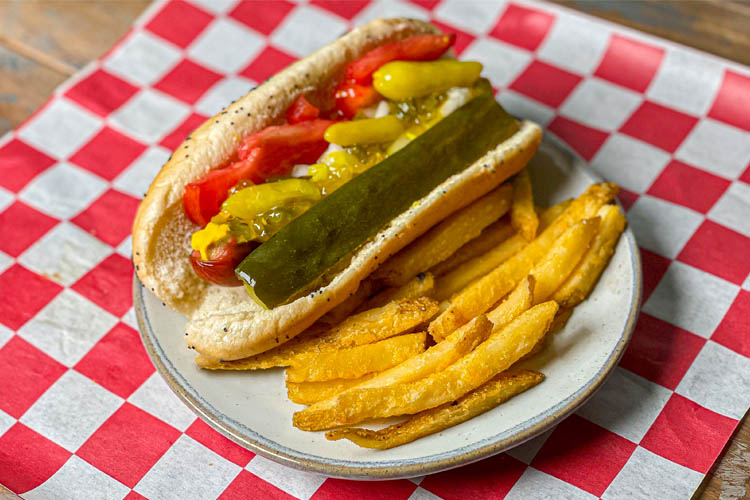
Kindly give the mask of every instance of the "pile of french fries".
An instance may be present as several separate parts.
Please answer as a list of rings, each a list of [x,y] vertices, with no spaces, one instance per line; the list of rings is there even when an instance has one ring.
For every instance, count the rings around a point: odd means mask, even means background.
[[[547,336],[564,327],[574,308],[589,295],[611,257],[627,221],[613,200],[619,188],[611,183],[593,184],[579,197],[542,210],[535,206],[528,173],[524,170],[509,181],[441,222],[386,262],[360,286],[357,292],[296,338],[272,350],[253,357],[234,361],[218,361],[197,357],[198,364],[206,369],[249,370],[285,367],[289,400],[309,406],[293,415],[293,426],[306,431],[328,430],[327,439],[347,439],[365,448],[385,449],[398,446],[458,424],[487,411],[543,381],[542,373],[512,368],[516,362],[541,350]],[[403,422],[378,430],[352,427],[370,420],[405,415]]]

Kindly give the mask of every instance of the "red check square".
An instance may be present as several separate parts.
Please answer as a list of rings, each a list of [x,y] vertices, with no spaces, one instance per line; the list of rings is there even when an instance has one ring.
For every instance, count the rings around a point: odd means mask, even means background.
[[[29,491],[43,483],[62,467],[71,455],[68,451],[22,424],[18,422],[0,437],[0,484],[19,494]]]
[[[417,487],[413,482],[406,480],[380,481],[374,481],[368,482],[329,478],[325,481],[313,495],[310,500],[341,500],[346,499],[369,500],[407,500]]]
[[[107,116],[122,105],[136,93],[138,88],[101,69],[97,69],[96,71],[70,88],[65,94],[67,97],[100,116]]]
[[[669,163],[649,189],[648,194],[691,208],[702,213],[706,214],[730,185],[730,181],[676,160]]]
[[[677,387],[705,343],[705,339],[673,325],[642,312],[639,318],[631,341],[619,365],[651,381],[673,390]]]
[[[242,470],[216,500],[244,500],[248,499],[249,492],[252,492],[252,497],[270,500],[295,500],[297,497],[292,496],[280,489],[245,470]]]
[[[157,83],[154,87],[181,100],[190,104],[194,104],[209,88],[222,78],[221,75],[193,62],[188,59],[184,59]]]
[[[639,199],[639,194],[628,190],[621,187],[618,193],[617,198],[622,205],[625,211],[629,210],[635,203]]]
[[[132,274],[133,270],[131,261],[118,254],[112,254],[85,275],[70,288],[74,290],[117,317],[122,316],[132,305]]]
[[[446,500],[457,500],[465,498],[480,498],[490,500],[502,500],[522,475],[526,468],[525,464],[506,454],[500,454],[463,467],[427,476],[419,486]]]
[[[117,246],[130,234],[133,220],[139,203],[137,199],[116,190],[110,189],[94,202],[83,212],[70,221],[105,242],[113,246]]]
[[[745,171],[740,177],[739,180],[744,182],[750,184],[750,165],[748,165],[748,167]]]
[[[55,163],[54,159],[31,147],[17,139],[13,139],[0,148],[0,186],[14,192],[18,192],[35,177]]]
[[[431,12],[440,2],[440,0],[411,0],[411,3],[415,4]],[[431,23],[435,24],[434,20],[430,20]]]
[[[558,426],[549,437],[535,457],[530,465],[544,472],[576,486],[600,497],[628,460],[635,448],[635,444],[624,438],[577,415],[572,415]]]
[[[715,119],[725,122],[745,130],[750,131],[750,90],[750,76],[744,76],[730,70],[726,70],[722,84],[708,116]]]
[[[126,402],[107,420],[95,432],[79,449],[76,454],[83,459],[124,484],[132,488],[161,457],[180,436],[180,432],[157,418]]]
[[[122,499],[125,500],[148,500],[147,498],[132,490]]]
[[[533,61],[524,71],[510,86],[509,88],[537,100],[554,108],[558,107],[567,97],[581,80],[580,76],[539,61]]]
[[[712,335],[711,339],[716,342],[745,356],[750,357],[750,292],[744,290],[740,290],[732,305],[717,328]]]
[[[641,93],[645,92],[657,71],[664,55],[664,49],[614,34],[611,38],[607,49],[594,75],[604,79]]]
[[[271,46],[267,46],[251,63],[248,67],[243,70],[240,74],[249,78],[256,82],[261,83],[289,65],[297,59]]]
[[[366,6],[370,3],[370,0],[312,0],[311,4],[315,5],[344,18],[350,20],[355,16]]]
[[[108,127],[104,127],[98,134],[70,158],[70,162],[82,167],[94,173],[107,180],[111,181],[137,158],[147,148],[135,140]]]
[[[201,114],[193,113],[181,124],[172,132],[162,139],[160,145],[172,151],[174,151],[184,140],[190,134],[204,122],[208,119]]]
[[[45,278],[30,271],[18,264],[14,264],[0,275],[0,290],[12,292],[5,293],[3,299],[0,303],[0,322],[13,330],[17,330],[52,300],[62,289],[59,285]]]
[[[641,248],[641,256],[643,276],[643,304],[647,301],[650,295],[659,283],[669,267],[671,260],[651,251]]]
[[[0,214],[0,246],[0,250],[16,258],[25,250],[55,226],[59,221],[36,210],[20,201],[16,201]]]
[[[20,418],[31,405],[67,370],[64,366],[16,335],[8,341],[0,350],[0,396],[0,409],[16,418]]]
[[[442,32],[448,34],[452,33],[456,35],[456,40],[452,48],[457,57],[475,40],[474,36],[464,31],[458,29],[448,24],[433,20],[430,22],[438,27]]]
[[[536,50],[543,40],[554,22],[554,16],[546,12],[519,6],[511,3],[507,8],[489,34],[494,37],[510,44],[532,51]]]
[[[218,454],[241,467],[245,467],[256,454],[240,446],[213,429],[198,417],[184,433]]]
[[[750,239],[736,232],[710,220],[705,220],[678,255],[677,260],[686,263],[737,284],[741,285],[750,272]]]
[[[548,130],[552,132],[569,145],[586,160],[590,160],[601,147],[604,142],[608,137],[607,133],[581,124],[563,117],[558,116],[547,126]]]
[[[702,473],[707,473],[735,428],[737,421],[714,412],[678,394],[673,394],[641,442],[641,446],[669,460]]]
[[[277,27],[286,16],[294,7],[295,5],[285,0],[255,0],[252,2],[239,2],[229,15],[257,31],[268,36]]]
[[[187,47],[203,30],[212,20],[213,16],[201,9],[182,0],[174,0],[165,4],[164,8],[145,26],[148,30],[183,48]]]
[[[123,398],[129,397],[153,372],[154,368],[150,361],[137,332],[123,323],[119,323],[109,332],[78,362],[74,368],[100,385]]]
[[[621,128],[621,132],[672,153],[676,150],[697,122],[697,118],[648,101],[645,101],[631,116]]]

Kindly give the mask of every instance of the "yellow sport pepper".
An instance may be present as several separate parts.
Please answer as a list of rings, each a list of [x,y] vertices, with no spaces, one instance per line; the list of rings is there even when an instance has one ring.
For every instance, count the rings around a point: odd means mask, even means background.
[[[342,122],[336,123],[328,127],[325,132],[324,138],[327,142],[343,146],[350,146],[360,144],[372,144],[383,143],[392,141],[401,135],[404,129],[399,119],[392,115],[388,115],[383,117]]]
[[[222,206],[222,212],[227,212],[232,216],[247,221],[251,221],[256,217],[276,207],[282,207],[292,205],[298,200],[318,201],[321,197],[319,189],[311,182],[305,179],[292,178],[250,186],[240,190],[229,196]]]
[[[478,62],[465,62],[447,59],[426,62],[416,62],[396,61],[388,63],[379,68],[373,75],[373,83],[376,90],[382,95],[389,99],[396,101],[402,101],[410,98],[426,96],[430,94],[443,92],[453,87],[463,87],[472,85],[479,77],[483,66]]]

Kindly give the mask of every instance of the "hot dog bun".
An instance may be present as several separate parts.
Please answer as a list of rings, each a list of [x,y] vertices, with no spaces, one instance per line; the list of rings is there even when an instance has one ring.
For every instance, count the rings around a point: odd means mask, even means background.
[[[133,227],[133,259],[138,276],[145,286],[170,307],[189,318],[186,342],[204,356],[225,360],[238,359],[265,351],[293,337],[351,294],[377,266],[442,219],[486,193],[521,169],[534,154],[541,139],[541,128],[530,122],[523,122],[518,132],[459,174],[452,176],[421,200],[417,206],[400,215],[354,255],[349,265],[328,284],[314,293],[266,311],[252,301],[241,287],[229,288],[208,284],[194,274],[189,263],[190,235],[199,228],[186,217],[182,202],[185,186],[205,173],[230,161],[242,138],[269,125],[283,122],[285,111],[299,94],[314,95],[320,103],[328,99],[345,65],[377,45],[422,33],[438,32],[437,28],[426,22],[409,19],[375,20],[353,30],[327,46],[293,64],[207,121],[181,144],[154,180],[138,210]]]

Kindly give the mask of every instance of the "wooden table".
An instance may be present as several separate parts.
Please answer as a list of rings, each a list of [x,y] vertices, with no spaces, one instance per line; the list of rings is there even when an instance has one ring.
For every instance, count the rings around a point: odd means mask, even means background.
[[[148,4],[148,0],[0,0],[0,135],[17,126],[40,106],[57,86],[89,61],[98,57],[118,40]],[[653,2],[622,0],[599,1],[583,0],[554,0],[559,3],[582,11],[746,64],[750,63],[750,1],[720,0]],[[693,498],[704,500],[725,500],[750,499],[750,419],[746,415],[721,456]],[[4,498],[3,489],[0,485],[0,498]]]

